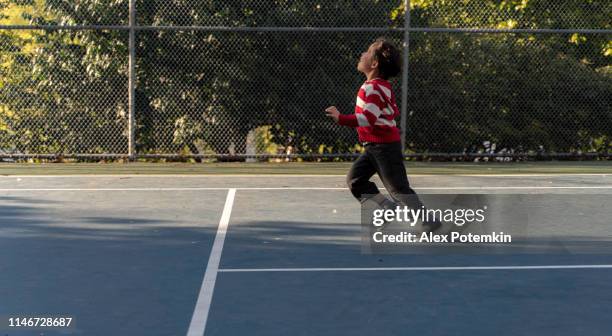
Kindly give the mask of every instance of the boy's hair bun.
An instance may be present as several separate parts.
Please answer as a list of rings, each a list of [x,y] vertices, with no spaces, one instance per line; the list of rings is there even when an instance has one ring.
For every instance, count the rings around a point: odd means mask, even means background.
[[[375,58],[378,62],[378,66],[379,74],[383,79],[388,79],[397,76],[401,71],[402,62],[401,57],[400,51],[390,42],[385,38],[377,38],[375,43],[379,44],[375,52]]]

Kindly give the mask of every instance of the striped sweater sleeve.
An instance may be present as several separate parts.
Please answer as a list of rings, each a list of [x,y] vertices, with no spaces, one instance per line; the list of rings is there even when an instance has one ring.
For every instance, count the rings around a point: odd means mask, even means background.
[[[339,117],[338,124],[343,126],[354,127],[359,127],[356,116],[355,114],[348,114],[350,115],[344,114],[340,114]]]

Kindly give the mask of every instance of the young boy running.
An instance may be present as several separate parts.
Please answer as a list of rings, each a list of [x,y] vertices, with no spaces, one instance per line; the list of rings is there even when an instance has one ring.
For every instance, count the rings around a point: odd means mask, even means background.
[[[355,113],[349,115],[341,114],[335,106],[328,107],[325,111],[327,116],[331,118],[340,125],[356,128],[360,140],[366,149],[353,164],[347,176],[347,184],[352,194],[362,203],[369,199],[386,208],[395,208],[395,204],[381,194],[375,183],[371,182],[370,178],[377,173],[390,195],[396,202],[414,209],[420,209],[422,204],[415,192],[410,186],[406,173],[400,139],[400,132],[394,119],[398,117],[400,113],[396,103],[391,84],[388,79],[397,76],[401,70],[401,55],[397,48],[383,38],[379,38],[361,55],[357,68],[367,79],[358,91]],[[423,231],[436,231],[441,225],[438,221],[423,223]]]

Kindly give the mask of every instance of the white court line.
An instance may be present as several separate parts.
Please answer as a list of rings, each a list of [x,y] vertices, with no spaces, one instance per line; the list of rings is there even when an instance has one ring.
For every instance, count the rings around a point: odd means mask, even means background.
[[[612,269],[612,264],[603,264],[601,265],[545,265],[523,266],[475,266],[453,267],[384,267],[362,268],[278,268],[256,269],[219,269],[218,272],[229,273],[264,272],[335,272],[358,271],[463,271],[486,270],[538,270],[571,269]]]
[[[184,188],[0,188],[0,191],[199,191],[222,190],[309,190],[347,190],[347,187],[241,187],[234,188],[230,187],[186,187]],[[612,186],[531,186],[503,187],[498,187],[414,187],[415,190],[532,190],[555,189],[612,189]],[[386,188],[378,188],[383,190]]]
[[[187,336],[203,336],[205,330],[213,295],[214,288],[219,267],[221,255],[227,231],[236,192],[236,189],[229,189],[223,211],[207,265],[203,281],[188,331]]]
[[[217,177],[221,178],[232,177],[346,177],[346,174],[285,174],[281,173],[275,174],[209,174],[205,173],[183,174],[165,174],[161,173],[159,174],[70,174],[60,175],[62,174],[54,175],[0,175],[0,178],[23,178],[21,177],[34,178],[38,177],[49,178],[60,177],[65,178],[76,177],[80,178],[87,177],[155,177],[167,177],[210,178]],[[440,176],[433,174],[411,174],[408,176]]]
[[[49,178],[60,177],[64,178],[69,177],[76,177],[80,178],[87,177],[154,177],[203,177],[207,178],[216,177],[220,178],[229,177],[346,177],[346,174],[259,174],[209,174],[204,173],[200,174],[93,174],[39,175],[0,175],[0,178],[7,178],[38,177]],[[556,174],[552,173],[512,174],[455,174],[451,173],[429,174],[412,174],[408,173],[408,177],[433,177],[448,176],[471,177],[553,177],[576,176],[601,176],[603,177],[612,176],[612,173],[562,173]]]
[[[445,175],[463,177],[561,177],[584,176],[596,176],[605,177],[612,176],[612,174],[606,173],[575,173],[547,174],[543,173],[523,174],[498,174],[492,173],[494,174],[455,174],[419,175],[414,175],[408,174],[408,176],[443,176]]]
[[[192,190],[195,191],[226,190],[235,189],[237,188],[225,187],[217,187],[197,188],[192,188],[20,188],[4,188],[0,189],[0,191],[188,191]]]
[[[496,187],[490,186],[492,187],[412,187],[416,190],[504,190],[527,189],[525,190],[538,189],[612,189],[612,186],[538,186],[510,187]],[[347,187],[251,187],[253,188],[246,187],[244,188],[236,188],[239,190],[347,190]],[[382,187],[378,189],[384,190],[385,188]]]

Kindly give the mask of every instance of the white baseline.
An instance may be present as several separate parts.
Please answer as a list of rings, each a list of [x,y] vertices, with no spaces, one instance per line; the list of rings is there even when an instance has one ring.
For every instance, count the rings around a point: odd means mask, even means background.
[[[0,188],[0,191],[199,191],[222,190],[312,190],[347,190],[347,187],[233,187],[161,187],[159,188]],[[570,189],[600,189],[604,190],[608,189],[612,189],[612,185],[604,186],[518,186],[510,187],[500,186],[496,187],[492,186],[476,187],[415,187],[414,190],[525,190]],[[383,190],[386,188],[378,188]]]

